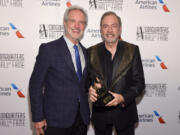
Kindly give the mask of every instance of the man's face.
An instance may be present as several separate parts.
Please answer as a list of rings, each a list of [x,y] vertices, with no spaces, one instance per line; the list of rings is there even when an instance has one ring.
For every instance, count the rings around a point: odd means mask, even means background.
[[[75,45],[82,37],[84,32],[85,26],[85,17],[83,13],[81,11],[77,10],[73,10],[69,12],[68,16],[68,20],[64,22],[65,32],[65,34],[69,40],[71,40]]]
[[[121,27],[119,23],[118,22],[117,18],[113,15],[108,15],[110,16],[105,16],[102,21],[101,28],[101,34],[104,41],[105,39],[105,42],[110,43],[115,43],[120,37],[121,31]]]

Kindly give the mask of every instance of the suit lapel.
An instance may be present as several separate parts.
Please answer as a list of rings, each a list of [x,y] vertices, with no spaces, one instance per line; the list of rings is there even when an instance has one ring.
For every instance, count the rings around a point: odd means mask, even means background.
[[[84,46],[80,43],[79,44],[82,50],[84,55],[85,65],[84,70],[82,72],[82,77],[86,74],[87,70],[88,60],[87,52]]]
[[[116,58],[114,62],[113,69],[112,83],[110,87],[112,88],[122,77],[128,70],[130,66],[131,60],[132,62],[134,51],[134,49],[130,48],[129,45],[122,41],[119,41],[120,48]]]
[[[103,72],[104,67],[103,69],[104,64],[103,61],[104,63],[103,54],[103,47],[104,43],[102,43],[98,45],[91,48],[90,49],[90,60],[91,70],[93,71],[91,71],[93,75],[98,77],[98,76],[102,79],[104,80],[104,73],[103,75],[104,71]]]
[[[61,37],[59,41],[61,52],[62,53],[66,63],[70,69],[71,72],[73,73],[77,80],[78,80],[78,79],[74,66],[72,59],[71,53],[70,52],[65,41],[63,37]],[[86,74],[87,70],[87,64],[88,66],[87,62],[88,58],[87,57],[87,53],[85,48],[80,42],[79,44],[80,46],[84,55],[85,62],[85,66],[82,74],[82,78],[83,80],[83,76]]]
[[[68,66],[71,72],[76,75],[76,73],[72,59],[71,54],[63,37],[61,37],[58,44],[60,51],[61,49],[61,54],[62,56],[65,60],[65,62]]]

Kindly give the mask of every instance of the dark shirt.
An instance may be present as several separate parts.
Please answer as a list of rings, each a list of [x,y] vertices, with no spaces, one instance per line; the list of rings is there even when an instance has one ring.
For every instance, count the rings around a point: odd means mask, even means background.
[[[119,48],[120,44],[118,44],[117,47],[115,54],[112,60],[112,54],[107,50],[105,46],[104,46],[103,50],[104,49],[103,53],[104,57],[103,56],[104,60],[103,59],[104,63],[103,70],[104,72],[104,77],[105,77],[107,82],[106,83],[108,91],[112,80],[113,66],[115,59],[117,59],[117,54],[119,53],[120,47]]]
[[[118,55],[116,54],[120,53],[120,44],[118,43],[116,51],[114,56],[112,60],[112,55],[106,48],[104,44],[103,51],[103,58],[102,56],[103,60],[103,62],[104,66],[103,64],[104,77],[106,78],[106,82],[107,90],[111,90],[109,88],[111,84],[112,81],[113,67],[115,60],[116,58],[117,60]],[[111,124],[113,123],[116,118],[113,115],[112,117],[111,111],[112,111],[114,107],[106,107],[103,109],[107,110],[104,112],[106,115],[106,123]]]

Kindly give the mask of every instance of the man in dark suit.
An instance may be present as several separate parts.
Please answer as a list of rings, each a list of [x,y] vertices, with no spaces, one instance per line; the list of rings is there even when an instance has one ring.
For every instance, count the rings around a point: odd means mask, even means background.
[[[90,116],[88,100],[87,72],[88,68],[87,63],[87,53],[85,48],[79,42],[83,35],[85,28],[87,24],[87,15],[85,11],[80,7],[76,6],[72,6],[66,10],[64,16],[64,24],[65,34],[61,38],[51,42],[44,44],[40,45],[39,53],[37,57],[35,65],[30,81],[29,87],[31,108],[32,114],[32,119],[37,135],[43,134],[48,135],[87,135],[87,126],[89,122]]]
[[[96,135],[112,135],[112,127],[116,127],[115,128],[117,135],[134,135],[134,125],[138,120],[137,110],[136,106],[135,99],[138,96],[144,91],[145,85],[143,69],[139,50],[138,46],[129,43],[124,41],[120,40],[121,34],[121,19],[113,12],[107,12],[102,15],[100,26],[101,35],[104,41],[96,45],[89,48],[88,50],[90,57],[90,64],[91,74],[95,74],[95,80],[92,85],[89,89],[89,93],[90,99],[93,103],[92,121],[94,125]],[[102,86],[107,89],[113,98],[103,106],[99,106],[94,103],[98,102],[99,98],[96,90],[101,88]],[[107,96],[103,101],[110,98]]]

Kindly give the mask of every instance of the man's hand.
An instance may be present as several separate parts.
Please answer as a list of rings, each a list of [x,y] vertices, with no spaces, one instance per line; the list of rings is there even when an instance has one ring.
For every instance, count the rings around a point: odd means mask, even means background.
[[[44,135],[44,131],[46,130],[47,126],[46,120],[42,120],[44,121],[36,122],[35,121],[34,126],[36,130],[36,135]]]
[[[98,96],[96,92],[96,89],[91,86],[90,85],[89,92],[89,98],[91,102],[96,102],[97,100],[97,96]]]
[[[100,83],[97,83],[95,81],[93,86],[91,85],[89,89],[89,99],[93,102],[97,101],[98,93],[97,95],[96,90],[101,88],[102,87]],[[99,80],[97,77],[96,79],[99,81]]]
[[[105,105],[110,107],[111,106],[116,106],[120,104],[123,106],[121,107],[124,107],[124,103],[123,105],[124,100],[123,96],[120,94],[118,94],[110,91],[108,92],[114,96],[114,99],[107,104]]]

